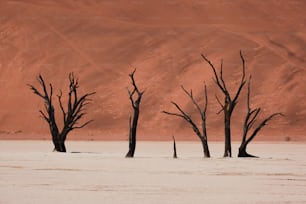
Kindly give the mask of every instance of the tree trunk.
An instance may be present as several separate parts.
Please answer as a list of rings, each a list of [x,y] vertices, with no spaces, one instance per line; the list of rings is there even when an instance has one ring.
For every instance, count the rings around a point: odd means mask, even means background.
[[[135,156],[134,155],[136,147],[136,139],[130,139],[129,144],[129,150],[127,154],[126,153],[126,157],[127,157],[131,158]]]
[[[207,140],[206,140],[202,138],[201,139],[203,149],[204,157],[206,158],[210,158],[210,153],[208,145]]]
[[[129,150],[127,154],[126,153],[126,157],[134,157],[134,155],[136,147],[136,137],[137,127],[139,115],[139,107],[135,107],[137,108],[134,108],[134,115],[132,125],[130,126],[129,139]]]
[[[63,138],[58,135],[59,136],[54,137],[56,136],[53,137],[54,151],[61,152],[66,152],[65,141]]]
[[[225,122],[224,120],[225,124],[225,146],[224,157],[232,157],[231,144],[231,133],[230,124],[231,126],[230,116],[225,116]]]
[[[247,153],[246,149],[247,147],[247,143],[242,143],[240,147],[239,148],[238,157],[257,157],[253,155]]]
[[[60,148],[59,141],[58,142],[57,138],[53,137],[52,141],[53,141],[54,146],[54,150],[53,151],[59,152]]]
[[[57,127],[56,127],[52,124],[50,124],[50,130],[52,137],[52,141],[54,145],[54,150],[52,151],[55,151],[60,152],[61,147],[60,149],[59,138],[59,133]]]
[[[59,142],[59,152],[66,152],[65,141],[62,139],[60,139]]]

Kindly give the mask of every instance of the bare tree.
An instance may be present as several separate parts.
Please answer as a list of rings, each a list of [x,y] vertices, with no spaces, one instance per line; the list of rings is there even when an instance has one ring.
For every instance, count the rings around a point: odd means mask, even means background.
[[[179,113],[175,113],[164,111],[162,112],[169,115],[176,116],[182,118],[191,125],[192,128],[200,140],[202,144],[203,149],[204,157],[210,157],[210,153],[208,145],[207,133],[206,124],[206,113],[208,101],[207,94],[207,89],[205,84],[204,89],[205,104],[203,109],[202,111],[199,105],[195,100],[193,96],[192,89],[189,93],[182,85],[181,87],[183,91],[187,94],[196,108],[201,117],[202,133],[200,130],[193,120],[192,120],[190,115],[186,114],[178,104],[172,101],[171,103],[175,106]]]
[[[209,64],[214,74],[214,80],[217,85],[224,95],[224,103],[222,103],[216,95],[216,98],[221,107],[221,109],[218,113],[218,114],[222,112],[224,113],[224,120],[225,142],[225,146],[224,157],[230,157],[232,156],[231,143],[231,117],[234,109],[238,101],[237,101],[241,92],[242,89],[246,82],[245,77],[245,61],[241,51],[240,52],[240,56],[242,63],[242,74],[240,83],[234,97],[231,97],[223,77],[223,61],[221,61],[220,72],[220,74],[218,75],[214,66],[203,54],[201,54],[202,58]]]
[[[249,132],[252,128],[255,122],[257,117],[259,114],[261,110],[260,108],[251,109],[250,106],[250,91],[251,75],[248,82],[247,105],[247,112],[244,124],[242,141],[240,146],[239,149],[238,157],[255,157],[254,155],[248,154],[246,150],[247,146],[255,137],[260,130],[266,125],[268,124],[266,123],[275,117],[275,116],[279,115],[283,116],[283,114],[281,113],[274,113],[269,116],[262,121],[258,125],[253,131],[251,135],[247,138]]]
[[[92,99],[88,98],[96,92],[87,93],[78,98],[77,89],[79,88],[78,79],[74,77],[74,73],[69,73],[69,88],[68,99],[67,110],[64,109],[62,101],[62,91],[59,92],[61,93],[57,96],[59,103],[63,116],[63,126],[60,132],[55,117],[55,112],[52,99],[53,93],[53,88],[51,83],[49,84],[50,90],[48,91],[45,83],[43,78],[40,74],[37,79],[43,91],[40,91],[32,85],[28,85],[33,92],[44,100],[45,112],[40,110],[41,117],[49,124],[50,132],[52,136],[52,140],[54,145],[54,150],[60,152],[66,152],[65,141],[69,132],[75,129],[79,129],[84,127],[89,124],[93,120],[90,120],[80,125],[77,123],[86,115],[85,108]]]
[[[129,117],[129,150],[126,155],[126,157],[134,157],[134,155],[136,147],[136,137],[137,127],[140,110],[139,111],[140,105],[140,104],[144,91],[140,91],[137,86],[135,82],[134,75],[136,71],[136,69],[131,73],[130,72],[129,76],[131,80],[133,88],[132,92],[128,89],[129,98],[131,102],[132,107],[134,112],[133,118]],[[134,99],[134,95],[136,94],[136,99]]]
[[[176,142],[174,135],[173,138],[173,157],[174,159],[178,158],[177,155]]]

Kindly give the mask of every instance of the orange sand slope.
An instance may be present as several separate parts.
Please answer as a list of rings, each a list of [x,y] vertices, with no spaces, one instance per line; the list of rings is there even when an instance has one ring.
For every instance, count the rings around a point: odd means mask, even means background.
[[[207,83],[209,98],[209,105],[207,126],[210,139],[222,139],[222,114],[218,115],[219,107],[214,97],[215,93],[222,97],[212,79],[212,71],[199,55],[203,52],[219,68],[220,60],[224,59],[224,74],[227,81],[229,90],[234,91],[240,79],[241,64],[238,51],[243,50],[246,60],[248,74],[253,74],[252,95],[252,107],[262,107],[264,116],[276,112],[282,112],[287,116],[273,120],[258,139],[265,140],[283,140],[289,137],[293,140],[306,140],[304,134],[306,130],[305,92],[306,18],[304,14],[306,2],[302,0],[288,1],[267,1],[261,2],[248,0],[226,1],[190,1],[186,0],[170,1],[112,1],[78,0],[74,1],[4,0],[0,2],[0,84],[1,106],[0,123],[1,139],[24,138],[49,138],[47,124],[39,118],[38,109],[43,108],[43,102],[31,93],[26,84],[38,84],[35,77],[40,73],[54,85],[56,94],[62,89],[67,94],[68,73],[73,71],[79,76],[81,88],[80,92],[97,91],[93,104],[88,109],[88,118],[92,118],[96,121],[85,128],[70,135],[70,139],[126,139],[128,130],[128,117],[131,111],[126,89],[129,85],[128,73],[137,68],[136,77],[139,87],[146,90],[141,106],[141,112],[139,128],[139,140],[159,140],[170,139],[173,133],[180,139],[194,139],[193,133],[189,126],[179,119],[163,115],[162,110],[175,111],[169,101],[175,100],[199,122],[197,113],[188,99],[179,87],[182,83],[188,90],[192,88],[197,99],[203,102],[202,92],[203,82]],[[233,137],[239,140],[246,109],[246,91],[244,90],[233,118]]]

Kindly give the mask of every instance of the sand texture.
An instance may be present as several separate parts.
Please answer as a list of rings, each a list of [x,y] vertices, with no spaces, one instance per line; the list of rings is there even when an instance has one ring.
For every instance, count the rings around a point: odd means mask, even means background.
[[[127,142],[71,142],[67,144],[69,153],[65,154],[50,152],[52,145],[46,141],[0,141],[0,204],[29,204],[42,203],[46,204],[59,203],[69,204],[82,203],[147,204],[151,203],[178,204],[222,203],[243,204],[251,203],[266,204],[277,204],[290,203],[295,204],[306,203],[306,169],[305,144],[293,143],[255,143],[250,146],[250,152],[262,157],[257,159],[221,158],[223,146],[221,143],[212,143],[211,148],[213,157],[209,159],[202,158],[200,144],[192,142],[177,143],[179,159],[172,159],[172,144],[168,142],[140,142],[136,151],[136,159],[127,159],[123,157],[127,150]],[[235,151],[238,144],[233,144]]]
[[[203,105],[203,81],[207,83],[209,99],[207,124],[210,138],[217,140],[222,139],[222,115],[216,115],[220,108],[215,99],[215,94],[223,97],[212,79],[212,72],[199,54],[204,53],[219,69],[221,59],[224,59],[224,75],[229,91],[233,94],[240,80],[241,64],[238,51],[243,50],[246,59],[247,75],[253,74],[252,93],[252,107],[262,107],[263,114],[260,118],[275,112],[283,112],[287,117],[275,119],[265,131],[265,136],[259,137],[260,140],[284,140],[289,137],[293,140],[305,140],[306,103],[305,81],[306,37],[305,17],[306,1],[302,0],[259,1],[247,0],[194,1],[182,0],[113,1],[81,0],[42,1],[38,0],[1,0],[0,5],[0,105],[0,139],[49,138],[47,125],[39,116],[38,110],[43,108],[43,103],[38,97],[33,95],[26,84],[39,85],[35,78],[40,72],[54,87],[54,97],[62,89],[64,97],[68,90],[68,73],[73,71],[80,78],[80,93],[97,91],[93,103],[88,109],[88,117],[95,121],[85,129],[77,131],[70,139],[122,140],[127,138],[128,120],[131,110],[126,89],[130,84],[128,75],[133,69],[138,68],[135,77],[141,89],[146,89],[141,106],[139,130],[139,140],[170,140],[173,133],[180,139],[193,139],[191,131],[183,121],[161,114],[162,110],[175,111],[170,101],[176,101],[199,123],[197,112],[179,87],[183,84],[188,90],[193,89],[195,97]],[[232,123],[233,138],[240,138],[246,110],[246,90],[241,95]],[[61,120],[60,111],[56,111],[59,123]],[[58,110],[57,99],[53,99]]]

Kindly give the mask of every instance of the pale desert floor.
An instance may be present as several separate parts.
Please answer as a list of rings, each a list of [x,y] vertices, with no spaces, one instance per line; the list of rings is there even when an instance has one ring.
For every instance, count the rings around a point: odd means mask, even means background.
[[[201,145],[195,142],[182,142],[177,144],[179,159],[172,159],[172,142],[139,142],[136,151],[136,157],[132,159],[124,158],[127,148],[127,142],[66,142],[69,153],[65,154],[51,152],[52,148],[50,141],[0,141],[0,204],[42,203],[46,204],[61,203],[113,203],[117,204],[124,203],[143,204],[150,203],[154,204],[165,203],[185,204],[210,203],[258,203],[262,204],[281,203],[306,203],[306,144],[298,143],[259,143],[251,144],[248,151],[261,157],[257,159],[221,158],[223,143],[210,143],[211,151],[213,158],[209,159],[202,158]],[[233,146],[235,157],[238,144],[236,142]]]

